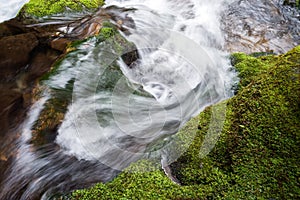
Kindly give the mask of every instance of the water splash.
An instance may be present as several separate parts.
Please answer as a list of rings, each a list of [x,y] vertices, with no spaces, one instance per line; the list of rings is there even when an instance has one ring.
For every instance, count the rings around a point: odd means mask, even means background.
[[[98,46],[94,46],[81,62],[81,72],[77,73],[73,95],[73,102],[59,130],[56,142],[65,149],[68,154],[74,155],[80,159],[97,160],[115,169],[121,170],[133,161],[143,156],[148,156],[153,153],[148,146],[155,145],[155,141],[162,140],[177,132],[179,128],[193,116],[197,114],[207,106],[226,98],[231,95],[230,90],[231,81],[234,74],[229,71],[230,66],[225,54],[220,50],[223,43],[218,17],[222,3],[213,1],[199,3],[195,1],[177,2],[164,0],[159,2],[147,1],[107,1],[107,6],[114,5],[136,9],[127,13],[135,22],[135,28],[127,27],[130,33],[126,38],[137,46],[141,59],[128,66],[119,59],[118,63],[123,73],[116,79],[111,90],[104,89],[97,90],[103,76],[113,76],[113,72],[106,68],[110,63],[100,63],[104,55],[98,54],[96,58],[93,52]],[[149,95],[135,94],[139,87]]]
[[[0,0],[0,23],[4,21],[8,20],[15,17],[18,13],[21,8],[28,2],[30,1],[28,0],[9,0],[11,1]]]

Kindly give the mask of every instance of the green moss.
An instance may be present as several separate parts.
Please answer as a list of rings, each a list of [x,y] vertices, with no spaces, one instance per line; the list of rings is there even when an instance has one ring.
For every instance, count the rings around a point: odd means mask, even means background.
[[[115,33],[114,34],[115,30],[113,28],[107,27],[103,27],[100,32],[100,34],[102,34],[104,38],[107,38],[105,39],[112,37]]]
[[[181,182],[182,186],[172,183],[164,174],[162,170],[155,168],[146,172],[136,172],[138,167],[152,166],[142,161],[133,164],[112,181],[106,184],[100,183],[89,189],[77,190],[72,193],[73,199],[300,199],[300,172],[299,168],[300,124],[300,46],[285,54],[278,56],[269,56],[257,58],[238,53],[233,55],[235,59],[235,66],[240,73],[241,81],[240,93],[222,104],[227,104],[226,117],[222,133],[213,151],[203,159],[198,155],[210,125],[213,110],[215,106],[206,109],[183,128],[178,134],[182,140],[187,140],[190,135],[193,141],[186,152],[172,165],[173,173]],[[196,136],[189,131],[198,129]]]
[[[208,187],[204,187],[200,189],[195,186],[180,186],[172,182],[167,178],[163,172],[158,170],[154,171],[140,172],[134,172],[127,170],[122,173],[112,182],[105,184],[99,184],[95,185],[92,189],[78,190],[72,193],[74,199],[86,199],[84,200],[93,199],[176,199],[194,199],[195,195],[201,197],[202,193],[207,193],[211,194],[213,192],[208,190],[207,191]],[[143,166],[147,163],[147,167],[151,166],[151,162],[150,164],[144,161],[132,165],[128,169],[137,168]]]
[[[104,4],[104,0],[30,0],[23,8],[24,12],[30,15],[39,16],[44,16],[63,12],[68,8],[74,10],[81,10],[85,7],[90,9],[92,8],[96,8],[103,5]]]
[[[231,61],[239,73],[239,76],[241,80],[239,86],[240,89],[245,86],[246,86],[254,80],[258,74],[265,72],[268,68],[272,66],[271,62],[276,62],[276,58],[273,57],[275,56],[270,55],[262,57],[257,58],[251,55],[251,56],[247,55],[244,53],[235,53],[231,55]]]
[[[300,61],[300,48],[298,47],[283,56],[263,57],[256,59],[255,63],[263,62],[267,64],[267,69],[251,77],[251,82],[242,89],[239,94],[229,101],[228,106],[234,114],[230,120],[232,124],[226,131],[225,139],[223,143],[219,143],[212,155],[216,163],[226,157],[226,162],[223,163],[224,169],[230,164],[231,168],[230,172],[233,176],[234,184],[232,190],[229,194],[234,198],[249,198],[254,199],[258,198],[289,199],[294,199],[300,196],[299,183],[299,178],[300,172],[297,168],[299,157],[299,149],[300,111],[299,107],[300,87],[299,79]],[[242,63],[252,58],[248,57],[238,63]]]

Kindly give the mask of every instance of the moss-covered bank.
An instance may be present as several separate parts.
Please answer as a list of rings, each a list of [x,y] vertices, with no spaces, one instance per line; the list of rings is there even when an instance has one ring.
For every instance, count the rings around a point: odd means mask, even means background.
[[[81,10],[84,8],[93,9],[91,8],[96,8],[103,5],[104,4],[104,0],[30,0],[29,3],[28,3],[24,6],[22,11],[30,15],[39,16],[44,16],[63,12],[67,9],[76,10]]]
[[[213,107],[209,107],[192,121],[198,121],[198,123],[189,123],[189,125],[198,126],[198,131],[193,143],[185,154],[172,164],[173,173],[181,182],[181,186],[173,183],[165,176],[162,170],[157,170],[140,173],[132,173],[132,168],[148,168],[152,165],[145,160],[134,164],[109,183],[105,184],[100,183],[89,189],[73,191],[72,199],[300,199],[300,171],[299,167],[300,139],[300,46],[285,54],[277,56],[271,55],[257,58],[238,53],[233,55],[232,59],[235,66],[240,73],[241,81],[237,95],[222,104],[227,104],[226,119],[221,136],[212,152],[206,157],[200,160],[199,151],[210,124],[210,118]],[[182,131],[177,134],[189,135],[189,132]]]

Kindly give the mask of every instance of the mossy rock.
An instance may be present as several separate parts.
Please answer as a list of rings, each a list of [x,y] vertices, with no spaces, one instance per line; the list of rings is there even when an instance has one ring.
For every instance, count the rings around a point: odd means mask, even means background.
[[[173,173],[181,182],[181,186],[174,183],[164,175],[163,171],[159,169],[142,172],[135,172],[129,169],[144,168],[146,160],[135,163],[109,183],[99,183],[89,189],[77,190],[72,193],[72,199],[300,199],[300,171],[299,167],[300,141],[300,45],[287,53],[279,56],[271,55],[257,58],[239,53],[234,55],[236,68],[240,73],[241,82],[238,94],[232,98],[222,103],[227,105],[226,110],[226,118],[222,132],[215,147],[208,156],[201,158],[199,152],[210,125],[212,112],[215,106],[209,107],[192,120],[198,120],[198,123],[189,123],[189,126],[197,126],[197,133],[187,151],[172,165]],[[177,134],[189,135],[189,128],[184,128],[185,132],[181,131]]]
[[[35,123],[32,128],[32,137],[31,142],[33,145],[38,147],[54,141],[57,134],[57,131],[59,126],[63,120],[68,106],[72,99],[72,93],[74,81],[72,80],[67,84],[66,88],[62,89],[52,88],[51,91],[52,97],[45,103],[44,107],[39,116],[39,117]],[[45,87],[41,86],[36,88],[35,92],[44,88]],[[34,94],[38,99],[38,94]]]
[[[70,104],[72,100],[73,94],[74,79],[71,79],[64,88],[48,87],[46,82],[59,73],[64,73],[60,66],[64,64],[64,61],[71,63],[73,59],[77,56],[82,46],[90,43],[99,45],[101,47],[97,51],[111,52],[116,58],[126,55],[127,51],[131,52],[131,51],[136,49],[135,45],[131,42],[128,41],[119,33],[114,25],[108,22],[104,22],[102,27],[98,35],[75,41],[69,44],[66,50],[66,54],[60,57],[60,59],[56,61],[49,72],[45,74],[39,79],[39,83],[33,91],[33,95],[36,100],[40,99],[45,89],[49,93],[50,97],[45,104],[37,120],[32,128],[32,134],[33,136],[31,142],[34,146],[41,146],[53,141],[57,135],[57,131],[63,120]],[[109,64],[104,72],[104,75],[99,78],[97,90],[101,90],[112,91],[117,81],[123,76],[120,68],[115,61]]]
[[[31,0],[22,8],[22,12],[24,12],[27,14],[40,17],[54,14],[61,13],[67,10],[68,9],[79,11],[83,9],[84,8],[92,9],[104,5],[104,0]]]

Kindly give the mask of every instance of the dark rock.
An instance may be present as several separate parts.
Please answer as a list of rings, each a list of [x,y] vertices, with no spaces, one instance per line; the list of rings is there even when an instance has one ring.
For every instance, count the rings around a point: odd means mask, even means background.
[[[32,58],[27,71],[28,71],[27,83],[28,82],[34,80],[45,74],[45,73],[49,71],[50,68],[55,61],[61,54],[61,53],[55,50],[49,48],[43,49],[38,49],[40,48],[36,49],[35,56]]]
[[[52,49],[47,45],[49,37],[43,37],[48,31],[42,31],[42,29],[28,28],[23,24],[14,19],[0,24],[0,43],[1,47],[0,52],[0,90],[1,94],[0,101],[0,113],[1,117],[0,126],[0,135],[4,135],[9,129],[13,128],[17,124],[19,124],[25,115],[27,107],[31,104],[31,90],[35,80],[48,71],[53,63],[62,53]],[[27,34],[26,31],[30,31]]]
[[[26,34],[21,34],[13,36],[4,37],[0,39],[0,47],[1,45],[0,54],[1,59],[0,62],[0,76],[3,77],[11,77],[15,75],[20,69],[26,66],[29,61],[31,52],[38,44],[39,43],[36,37],[33,33],[24,33]]]
[[[135,65],[133,63],[138,60],[139,57],[138,52],[136,49],[132,51],[130,51],[126,53],[121,56],[124,62],[131,68]]]
[[[16,19],[12,19],[8,21],[6,21],[0,24],[0,38],[9,36],[14,35],[22,34],[23,33],[29,32],[31,31],[26,31],[27,28],[20,22]]]
[[[17,112],[15,112],[18,108],[22,107],[22,93],[17,89],[16,85],[12,84],[8,85],[9,84],[1,84],[0,87],[1,98],[0,99],[0,113],[1,117],[0,124],[1,129],[0,131],[0,135],[3,135],[6,130],[10,127],[10,124],[13,124],[15,120],[12,118],[18,118],[12,114]]]

